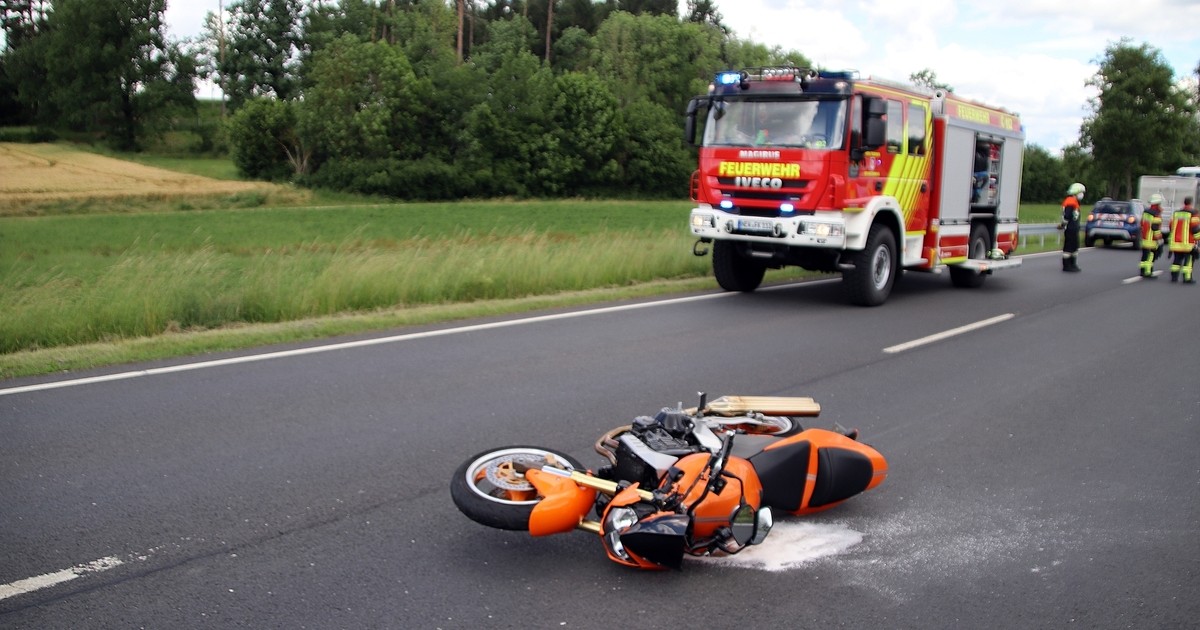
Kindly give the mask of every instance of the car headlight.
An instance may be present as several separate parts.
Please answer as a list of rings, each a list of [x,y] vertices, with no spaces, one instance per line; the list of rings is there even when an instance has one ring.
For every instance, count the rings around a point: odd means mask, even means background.
[[[804,234],[820,237],[839,237],[844,235],[844,226],[840,224],[825,223],[817,222],[806,222],[804,225]]]

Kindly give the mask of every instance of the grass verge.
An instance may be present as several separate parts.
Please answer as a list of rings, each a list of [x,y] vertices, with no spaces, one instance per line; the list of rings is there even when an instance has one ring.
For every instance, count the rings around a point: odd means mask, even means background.
[[[128,197],[66,195],[31,210],[0,196],[0,327],[0,379],[384,330],[400,327],[714,288],[708,259],[690,256],[691,238],[682,225],[690,205],[687,201],[469,201],[441,204],[407,204],[284,189],[192,197],[204,185],[170,193],[161,182]],[[111,164],[74,158],[57,146],[35,153],[22,147],[8,151],[8,159],[46,169],[64,160],[92,174],[111,172]],[[149,157],[140,160],[152,166],[223,176],[222,166],[199,159],[173,160]],[[820,275],[791,269],[768,273],[768,283]],[[1052,205],[1030,210],[1034,222],[1057,208]],[[1029,242],[1020,252],[1037,251]]]

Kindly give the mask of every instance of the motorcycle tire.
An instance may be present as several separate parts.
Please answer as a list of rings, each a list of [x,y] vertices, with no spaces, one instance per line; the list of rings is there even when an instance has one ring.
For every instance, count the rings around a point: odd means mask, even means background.
[[[535,446],[520,445],[489,449],[466,460],[453,474],[450,487],[452,500],[464,515],[482,525],[510,531],[528,531],[530,516],[535,505],[541,500],[532,484],[511,466],[514,461],[525,461],[531,464],[544,464],[552,458],[559,468],[582,471],[587,470],[574,458],[556,450]]]

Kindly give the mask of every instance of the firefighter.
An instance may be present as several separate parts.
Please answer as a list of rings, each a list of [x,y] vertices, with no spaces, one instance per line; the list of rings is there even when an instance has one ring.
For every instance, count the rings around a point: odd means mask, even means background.
[[[973,188],[972,203],[981,203],[984,199],[984,192],[989,183],[990,175],[989,169],[990,153],[986,144],[977,144],[974,166],[973,177]]]
[[[1077,272],[1081,271],[1077,263],[1079,244],[1080,219],[1079,204],[1085,194],[1086,190],[1083,184],[1077,182],[1070,185],[1067,192],[1068,196],[1064,199],[1062,215],[1059,228],[1064,230],[1063,258],[1062,267],[1064,272]]]
[[[1182,282],[1188,284],[1194,284],[1193,271],[1193,254],[1197,241],[1196,236],[1200,231],[1200,219],[1192,206],[1193,198],[1189,196],[1184,198],[1182,207],[1176,210],[1172,215],[1170,227],[1170,251],[1173,255],[1173,260],[1170,267],[1171,281],[1176,282],[1182,275]]]
[[[1140,267],[1140,277],[1152,279],[1156,277],[1153,273],[1153,266],[1163,242],[1161,208],[1163,197],[1157,193],[1150,196],[1150,205],[1144,209],[1141,219],[1140,227],[1142,256]]]

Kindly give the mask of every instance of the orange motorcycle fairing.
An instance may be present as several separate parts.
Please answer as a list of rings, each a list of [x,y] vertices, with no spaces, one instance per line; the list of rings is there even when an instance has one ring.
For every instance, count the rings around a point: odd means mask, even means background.
[[[628,531],[602,531],[606,554],[610,560],[626,566],[649,570],[680,569],[684,545],[683,541],[686,536],[687,520],[684,516],[669,512],[659,511],[640,518]],[[601,517],[601,522],[607,522],[610,512],[616,509],[634,506],[643,500],[639,492],[639,485],[635,483],[616,493],[606,506]],[[630,533],[636,538],[645,538],[641,541],[633,540],[633,547],[624,546],[623,542]],[[621,541],[623,557],[614,550],[614,541]]]
[[[539,495],[543,497],[533,508],[529,518],[529,531],[532,536],[542,536],[570,532],[577,528],[591,509],[596,499],[597,490],[581,486],[570,478],[556,475],[532,468],[525,473],[525,477],[537,490]]]
[[[679,492],[688,491],[682,503],[688,506],[700,501],[691,512],[693,516],[692,537],[695,541],[713,537],[720,528],[728,526],[731,516],[744,502],[756,510],[762,506],[762,486],[754,468],[749,461],[739,457],[730,457],[725,467],[728,485],[719,495],[711,492],[701,500],[705,486],[704,482],[694,483],[705,470],[709,458],[708,454],[692,454],[682,458],[675,463],[675,467],[683,471],[684,475],[674,486]]]

